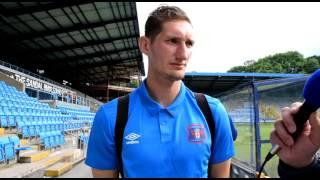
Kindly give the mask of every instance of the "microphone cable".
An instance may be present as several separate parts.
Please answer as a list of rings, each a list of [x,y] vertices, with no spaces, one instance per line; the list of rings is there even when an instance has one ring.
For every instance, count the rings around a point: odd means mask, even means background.
[[[262,172],[265,165],[273,156],[271,153],[268,153],[259,171],[257,178],[260,178]]]
[[[269,160],[272,159],[272,158],[280,149],[278,145],[275,145],[270,152],[268,152],[267,156],[266,156],[264,161],[261,167],[260,168],[257,178],[260,178],[262,172],[264,167]]]

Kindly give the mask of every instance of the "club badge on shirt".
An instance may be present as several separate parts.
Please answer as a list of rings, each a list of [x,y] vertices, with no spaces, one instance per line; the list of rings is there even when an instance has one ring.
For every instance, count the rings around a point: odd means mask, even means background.
[[[205,139],[205,130],[203,125],[201,124],[192,124],[188,126],[188,141],[192,143],[203,143]]]

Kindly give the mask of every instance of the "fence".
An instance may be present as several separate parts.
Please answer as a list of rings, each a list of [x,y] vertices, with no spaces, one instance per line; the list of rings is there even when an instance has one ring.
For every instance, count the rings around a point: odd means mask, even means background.
[[[252,81],[237,87],[230,91],[224,93],[219,96],[227,111],[232,118],[238,131],[238,138],[235,143],[236,151],[235,159],[248,165],[248,167],[259,171],[265,157],[271,148],[271,144],[269,139],[271,130],[273,129],[273,124],[280,116],[281,108],[288,106],[292,103],[298,101],[303,101],[302,95],[304,84],[308,76],[301,76],[303,77],[281,79],[277,79],[262,81]],[[265,166],[265,174],[271,177],[278,177],[277,171],[278,159],[279,158],[275,157]]]

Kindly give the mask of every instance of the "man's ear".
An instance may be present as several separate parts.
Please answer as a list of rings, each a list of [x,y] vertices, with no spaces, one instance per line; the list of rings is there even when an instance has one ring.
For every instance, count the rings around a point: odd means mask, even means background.
[[[145,36],[143,36],[139,38],[139,47],[141,52],[148,56],[150,49],[150,39]]]

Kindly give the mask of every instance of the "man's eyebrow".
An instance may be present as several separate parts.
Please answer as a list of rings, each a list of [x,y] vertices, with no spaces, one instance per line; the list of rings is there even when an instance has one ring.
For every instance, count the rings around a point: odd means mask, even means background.
[[[167,35],[167,38],[173,38],[180,39],[184,39],[184,38],[178,35]],[[188,39],[185,40],[188,41],[189,41],[193,43],[196,41],[193,39],[188,38]]]

